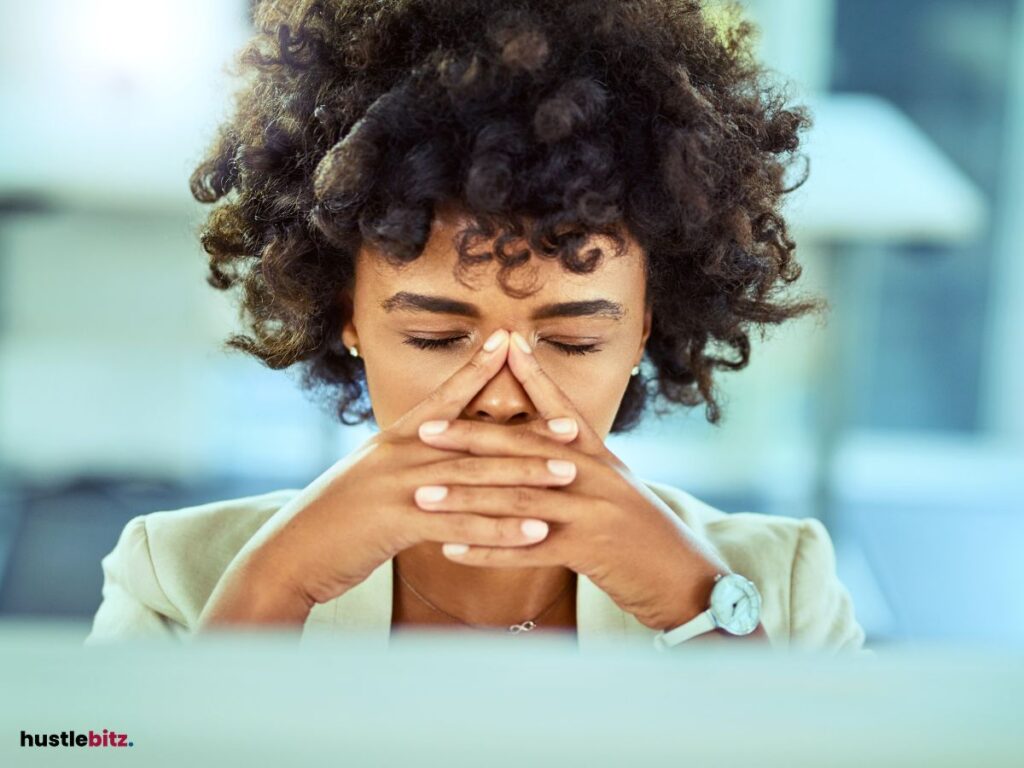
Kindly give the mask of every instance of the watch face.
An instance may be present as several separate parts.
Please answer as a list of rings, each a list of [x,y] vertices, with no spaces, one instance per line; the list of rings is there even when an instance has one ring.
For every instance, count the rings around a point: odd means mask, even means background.
[[[738,574],[726,574],[716,582],[711,595],[711,610],[718,625],[732,634],[741,635],[749,634],[755,630],[760,620],[761,597],[755,585],[750,581]]]

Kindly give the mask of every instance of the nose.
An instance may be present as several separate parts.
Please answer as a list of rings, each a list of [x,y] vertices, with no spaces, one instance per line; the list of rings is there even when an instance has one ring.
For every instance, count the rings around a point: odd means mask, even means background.
[[[524,423],[536,418],[537,413],[527,393],[506,362],[499,372],[494,375],[468,404],[463,414],[464,418],[491,422],[501,424],[515,424]]]

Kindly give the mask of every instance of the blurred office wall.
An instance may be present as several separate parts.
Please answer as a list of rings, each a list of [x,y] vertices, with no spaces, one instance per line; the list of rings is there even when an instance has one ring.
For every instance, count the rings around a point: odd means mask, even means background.
[[[612,446],[640,476],[671,482],[727,510],[820,516],[834,535],[841,576],[850,588],[870,641],[913,639],[1024,639],[1024,604],[1008,585],[1024,580],[1012,551],[1024,531],[1020,507],[1024,461],[1024,408],[1021,404],[1024,277],[1016,244],[1023,233],[1024,8],[1019,0],[773,0],[750,0],[746,9],[761,27],[760,53],[817,116],[806,144],[812,178],[790,203],[804,274],[798,288],[823,292],[834,306],[826,327],[806,318],[758,339],[748,370],[721,376],[726,416],[719,428],[705,423],[702,409],[646,424]],[[370,433],[364,428],[340,428],[301,395],[291,377],[219,348],[236,321],[232,304],[204,283],[205,260],[194,233],[206,212],[188,196],[187,176],[226,110],[232,84],[221,68],[248,33],[248,3],[155,0],[142,6],[122,0],[0,2],[0,23],[22,32],[0,51],[0,97],[5,105],[0,180],[0,613],[89,617],[99,600],[99,562],[128,518],[142,512],[306,484]]]

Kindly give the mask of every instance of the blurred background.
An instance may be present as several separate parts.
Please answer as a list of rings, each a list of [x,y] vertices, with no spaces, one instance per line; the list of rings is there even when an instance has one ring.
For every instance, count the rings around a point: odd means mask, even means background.
[[[761,27],[760,54],[816,116],[805,145],[812,176],[788,204],[804,275],[795,287],[825,294],[833,307],[826,325],[807,318],[757,338],[750,368],[720,377],[726,418],[717,428],[706,424],[702,408],[646,424],[609,444],[641,477],[672,483],[724,510],[820,517],[834,536],[839,575],[850,591],[870,645],[914,641],[1024,642],[1024,509],[1024,271],[1016,244],[1024,238],[1024,0],[749,0],[745,9]],[[0,156],[0,616],[80,620],[83,638],[100,599],[100,558],[112,548],[125,521],[138,514],[306,484],[370,434],[367,429],[337,426],[301,394],[291,376],[219,348],[236,323],[229,298],[205,285],[206,263],[195,233],[207,211],[189,196],[187,178],[219,121],[227,115],[232,82],[222,67],[250,32],[247,0],[38,0],[28,3],[0,0],[0,27],[16,31],[0,49],[0,97],[5,105]]]

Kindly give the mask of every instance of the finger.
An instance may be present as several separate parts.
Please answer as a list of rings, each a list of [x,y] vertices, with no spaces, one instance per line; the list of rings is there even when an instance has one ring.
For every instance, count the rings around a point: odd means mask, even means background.
[[[471,512],[478,515],[501,517],[510,516],[531,517],[553,523],[567,524],[575,521],[585,515],[588,507],[593,507],[593,500],[583,496],[545,488],[519,486],[497,487],[459,485],[447,486],[431,485],[418,487],[414,493],[414,501],[420,509],[437,513]]]
[[[442,545],[442,552],[447,558],[460,564],[490,567],[533,567],[565,565],[569,567],[554,540],[548,539],[531,546],[519,547],[498,547],[467,544],[460,542],[449,542]]]
[[[519,547],[534,544],[546,537],[549,531],[548,525],[543,521],[511,517],[503,518],[489,517],[466,513],[441,514],[414,510],[415,527],[421,540],[442,543],[453,541],[482,546]]]
[[[569,426],[568,432],[557,432],[543,420],[535,420],[521,426],[511,426],[466,419],[459,419],[439,424],[443,431],[431,430],[429,421],[420,427],[419,436],[423,442],[437,448],[463,451],[479,455],[541,455],[571,459],[582,455],[578,449],[567,446],[578,434],[578,423],[572,418],[560,418],[551,421],[564,423],[555,426]]]
[[[418,404],[404,414],[391,426],[391,430],[405,437],[415,438],[420,424],[431,420],[449,420],[458,418],[472,399],[495,374],[502,368],[507,357],[509,333],[502,328],[492,334],[466,364],[455,372]]]
[[[586,421],[578,411],[575,405],[564,392],[547,374],[540,365],[539,361],[530,349],[528,342],[517,332],[513,332],[508,354],[509,366],[524,388],[543,419],[548,420],[560,417],[570,417],[578,423],[579,434],[576,443],[580,450],[595,454],[603,451],[605,447],[603,440]]]
[[[437,435],[430,435],[421,426],[420,435],[422,444],[443,451],[468,453],[476,456],[535,457],[572,462],[577,468],[576,478],[572,487],[576,494],[593,496],[600,495],[599,489],[605,486],[603,481],[609,464],[621,468],[625,466],[606,447],[590,452],[585,451],[576,443],[567,443],[556,441],[539,433],[537,428],[513,427],[474,420],[463,419],[448,422],[445,430]],[[538,420],[534,424],[544,423]]]
[[[578,473],[576,462],[538,457],[511,457],[467,456],[409,467],[399,472],[396,481],[407,487],[417,487],[423,485],[473,485],[512,486],[519,485],[564,487],[572,483]]]

